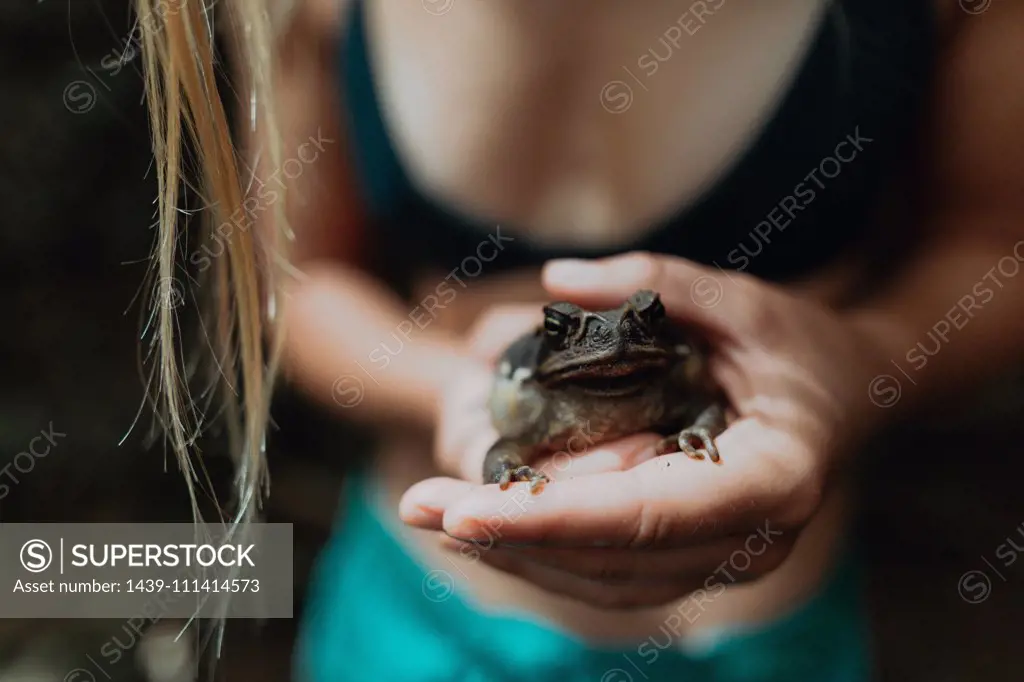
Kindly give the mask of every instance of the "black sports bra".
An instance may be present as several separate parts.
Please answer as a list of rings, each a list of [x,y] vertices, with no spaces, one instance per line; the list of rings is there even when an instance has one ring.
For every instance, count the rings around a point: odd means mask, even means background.
[[[865,231],[871,207],[889,167],[906,151],[920,113],[935,54],[935,28],[931,0],[847,0],[834,2],[827,12],[796,76],[757,137],[715,184],[697,199],[627,248],[671,254],[780,281],[828,264]],[[382,260],[396,284],[426,267],[448,271],[458,267],[495,228],[495,223],[475,219],[442,205],[416,187],[404,169],[386,129],[370,65],[362,2],[356,0],[339,57],[352,158],[378,245],[395,245]],[[502,245],[501,257],[487,264],[488,271],[538,264],[556,256],[597,257],[624,250],[545,249],[520,236]],[[515,225],[501,225],[502,234],[516,234]]]

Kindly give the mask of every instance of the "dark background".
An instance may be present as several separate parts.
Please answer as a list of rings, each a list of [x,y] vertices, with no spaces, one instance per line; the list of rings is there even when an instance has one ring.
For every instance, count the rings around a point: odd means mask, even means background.
[[[150,142],[137,61],[116,67],[132,31],[127,6],[116,0],[3,0],[0,7],[0,469],[49,425],[66,436],[0,499],[0,521],[187,521],[191,518],[181,474],[152,431],[147,409],[133,427],[144,393],[138,358],[142,289],[153,239],[155,179],[150,167]],[[944,410],[892,429],[865,452],[858,536],[868,556],[876,638],[885,680],[1024,680],[1024,559],[1005,566],[995,553],[1011,539],[1024,548],[1023,466],[1024,394],[1019,375],[1009,375],[980,395],[965,395]],[[296,616],[300,614],[309,567],[330,529],[343,472],[344,450],[356,442],[343,425],[284,390],[273,409],[278,427],[270,446],[273,492],[266,510],[267,520],[295,523]],[[13,671],[33,657],[53,669],[37,679],[60,679],[114,634],[127,641],[123,621],[0,621],[0,682],[28,679]],[[296,621],[236,622],[230,622],[218,679],[287,680]],[[227,495],[230,469],[223,444],[215,432],[203,444],[207,466],[222,497]],[[987,572],[992,592],[980,603],[968,603],[957,589],[962,575],[971,570]],[[140,679],[128,657],[108,671],[115,679]],[[180,311],[187,327],[194,313],[194,301],[188,297]]]

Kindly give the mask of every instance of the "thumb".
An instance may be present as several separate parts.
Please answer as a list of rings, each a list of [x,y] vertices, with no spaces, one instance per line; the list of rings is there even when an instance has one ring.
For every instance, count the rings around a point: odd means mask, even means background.
[[[717,335],[733,338],[745,338],[753,331],[755,323],[763,314],[757,304],[765,298],[766,285],[745,274],[705,266],[678,257],[638,252],[603,259],[587,260],[570,259],[550,261],[544,267],[542,278],[545,287],[553,296],[565,298],[579,305],[592,308],[608,308],[617,306],[638,289],[649,289],[659,293],[669,315],[676,320],[702,327]]]
[[[466,338],[468,350],[477,358],[492,364],[516,338],[535,327],[541,322],[543,302],[531,304],[508,304],[494,306],[486,311],[468,332]]]

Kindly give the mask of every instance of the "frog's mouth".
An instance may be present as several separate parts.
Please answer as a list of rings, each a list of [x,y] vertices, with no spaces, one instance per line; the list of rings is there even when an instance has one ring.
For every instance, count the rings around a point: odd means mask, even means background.
[[[664,357],[649,357],[625,361],[591,364],[565,369],[550,378],[550,384],[570,388],[576,388],[588,394],[619,397],[639,392],[653,384],[664,380],[669,367]]]

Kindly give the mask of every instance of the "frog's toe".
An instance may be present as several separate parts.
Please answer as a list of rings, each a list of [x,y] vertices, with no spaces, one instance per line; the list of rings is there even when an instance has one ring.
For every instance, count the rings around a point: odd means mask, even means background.
[[[525,482],[529,483],[531,492],[535,494],[540,492],[544,485],[550,480],[547,475],[528,466],[521,466],[516,469],[508,472],[509,476],[509,484],[512,482]],[[509,485],[507,484],[501,488],[504,489]]]
[[[516,481],[528,481],[533,473],[533,469],[528,466],[524,465],[514,469],[511,473],[511,480]]]
[[[512,481],[512,470],[507,469],[502,471],[500,475],[496,481],[498,484],[501,490],[506,490],[510,485]]]
[[[658,456],[679,452],[681,448],[678,436],[669,436],[664,438],[655,445],[655,455]]]
[[[704,451],[695,447],[689,442],[685,442],[680,446],[680,451],[695,460],[704,460]]]
[[[720,456],[711,433],[707,428],[699,427],[692,427],[681,431],[678,438],[679,450],[694,459],[704,459],[705,456],[713,462],[720,462]]]

